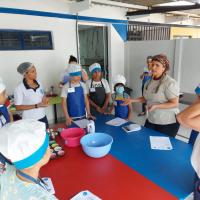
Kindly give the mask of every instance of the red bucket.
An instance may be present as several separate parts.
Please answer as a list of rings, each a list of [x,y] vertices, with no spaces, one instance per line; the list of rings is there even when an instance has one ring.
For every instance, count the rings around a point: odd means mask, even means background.
[[[80,141],[81,137],[85,135],[85,130],[81,128],[66,128],[68,129],[64,129],[61,133],[61,137],[65,140],[65,145],[69,147],[76,147],[80,145]]]

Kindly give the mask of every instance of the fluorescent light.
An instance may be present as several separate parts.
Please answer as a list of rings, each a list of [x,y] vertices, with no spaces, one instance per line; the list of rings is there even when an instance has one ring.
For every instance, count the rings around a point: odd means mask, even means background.
[[[175,1],[177,2],[172,2],[160,4],[155,5],[158,6],[178,6],[188,5],[192,5],[196,4],[191,2],[185,1]]]

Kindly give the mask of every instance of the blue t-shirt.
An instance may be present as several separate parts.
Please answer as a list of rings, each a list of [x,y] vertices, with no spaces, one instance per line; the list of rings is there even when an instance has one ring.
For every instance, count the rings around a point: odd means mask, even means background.
[[[152,75],[150,71],[147,66],[145,66],[143,71],[143,75],[142,84],[143,85],[148,81],[151,79]]]
[[[196,87],[195,92],[198,96],[199,94],[200,96],[200,84]]]
[[[65,74],[63,78],[63,82],[62,80],[63,84],[64,84],[68,83],[71,79],[71,77],[67,74]]]

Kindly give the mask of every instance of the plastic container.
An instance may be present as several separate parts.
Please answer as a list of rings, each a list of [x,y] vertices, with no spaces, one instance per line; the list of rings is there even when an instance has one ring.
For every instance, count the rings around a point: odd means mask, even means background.
[[[68,129],[64,129],[61,133],[61,137],[65,140],[65,145],[69,147],[76,147],[80,145],[80,141],[81,137],[85,135],[85,130],[81,128],[66,128]]]
[[[113,144],[113,139],[110,135],[103,133],[94,133],[92,134],[88,134],[81,138],[81,143],[83,150],[85,153],[87,155],[94,158],[99,158],[104,156],[108,154],[111,148],[112,142]]]
[[[87,128],[87,133],[95,133],[95,124],[93,120],[89,120],[89,123],[87,125],[86,130]]]

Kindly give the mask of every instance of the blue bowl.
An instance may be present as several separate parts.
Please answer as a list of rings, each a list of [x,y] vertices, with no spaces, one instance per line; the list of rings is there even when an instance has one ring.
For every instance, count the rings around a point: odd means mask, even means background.
[[[99,158],[104,156],[108,154],[111,148],[112,142],[113,144],[113,139],[110,135],[103,133],[94,133],[92,134],[88,134],[82,137],[80,141],[81,144],[84,152],[89,156],[95,158]]]

